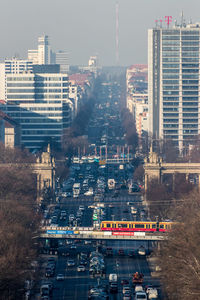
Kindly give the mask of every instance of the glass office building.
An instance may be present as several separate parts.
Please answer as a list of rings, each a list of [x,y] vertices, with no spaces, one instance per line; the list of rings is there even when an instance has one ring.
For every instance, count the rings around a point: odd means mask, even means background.
[[[5,112],[21,125],[21,144],[30,149],[39,149],[51,140],[59,144],[61,143],[62,134],[64,129],[70,126],[71,122],[73,106],[69,98],[69,83],[67,74],[55,73],[44,73],[40,74],[30,73],[24,73],[22,74],[6,74],[6,99]]]

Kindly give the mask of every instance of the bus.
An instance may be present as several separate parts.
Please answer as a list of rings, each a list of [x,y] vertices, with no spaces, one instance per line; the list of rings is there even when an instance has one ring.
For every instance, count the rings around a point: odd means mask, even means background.
[[[80,183],[74,183],[73,188],[73,197],[76,198],[79,196],[80,192]]]

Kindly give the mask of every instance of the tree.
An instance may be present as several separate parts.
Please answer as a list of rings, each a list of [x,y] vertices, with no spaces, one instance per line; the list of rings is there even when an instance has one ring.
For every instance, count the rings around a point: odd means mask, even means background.
[[[148,204],[149,212],[151,219],[152,220],[156,220],[157,215],[158,216],[159,220],[163,220],[169,218],[169,214],[172,203],[171,200],[172,199],[170,194],[168,191],[167,187],[163,184],[159,183],[156,179],[153,179],[149,184],[146,196]]]
[[[34,157],[27,153],[16,149],[5,149],[3,145],[0,145],[0,163],[4,163],[0,168],[0,253],[0,291],[1,299],[7,299],[12,300],[22,299],[21,293],[25,278],[30,275],[30,263],[36,256],[36,252],[33,238],[38,227],[39,221],[39,217],[36,211],[36,180],[29,163],[34,161]]]
[[[137,181],[143,182],[144,176],[144,170],[143,165],[139,165],[136,169],[133,176],[135,177],[133,178]]]
[[[197,191],[193,191],[188,195],[184,197],[178,203],[176,200],[173,210],[173,219],[175,222],[171,232],[169,232],[167,241],[161,243],[161,247],[157,254],[162,272],[162,278],[164,286],[170,300],[185,300],[189,298],[200,299],[200,250],[199,246],[200,242],[200,228],[199,224],[200,214],[200,195]]]
[[[133,147],[134,153],[135,151],[135,150],[138,145],[138,136],[136,130],[135,122],[134,121],[133,116],[129,111],[128,109],[122,109],[121,113],[122,125],[124,129],[125,133],[125,138],[128,145]]]

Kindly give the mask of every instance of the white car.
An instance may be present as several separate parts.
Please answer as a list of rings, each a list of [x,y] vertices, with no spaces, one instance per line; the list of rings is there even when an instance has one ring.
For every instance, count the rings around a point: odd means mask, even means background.
[[[135,300],[147,300],[147,294],[144,292],[137,292],[135,295]]]
[[[79,208],[80,211],[85,210],[85,207],[82,205],[80,205]]]
[[[56,280],[59,281],[63,281],[65,278],[63,274],[59,274],[56,276]]]
[[[136,285],[135,288],[135,293],[139,292],[143,292],[144,290],[142,286],[143,285]]]
[[[146,292],[148,295],[148,299],[157,299],[158,297],[158,292],[156,288],[148,287],[150,288],[147,288]]]
[[[87,191],[83,194],[86,196],[93,196],[93,191],[87,190],[89,191]]]
[[[80,272],[85,272],[86,268],[82,265],[80,265],[77,267],[77,271]]]

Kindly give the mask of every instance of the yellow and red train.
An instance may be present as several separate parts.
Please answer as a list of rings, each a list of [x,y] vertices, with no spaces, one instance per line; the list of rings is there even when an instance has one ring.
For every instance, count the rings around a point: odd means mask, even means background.
[[[101,224],[101,230],[104,231],[123,232],[157,232],[155,231],[161,232],[165,232],[170,231],[172,226],[173,222],[169,221],[162,222],[142,221],[102,221]]]

